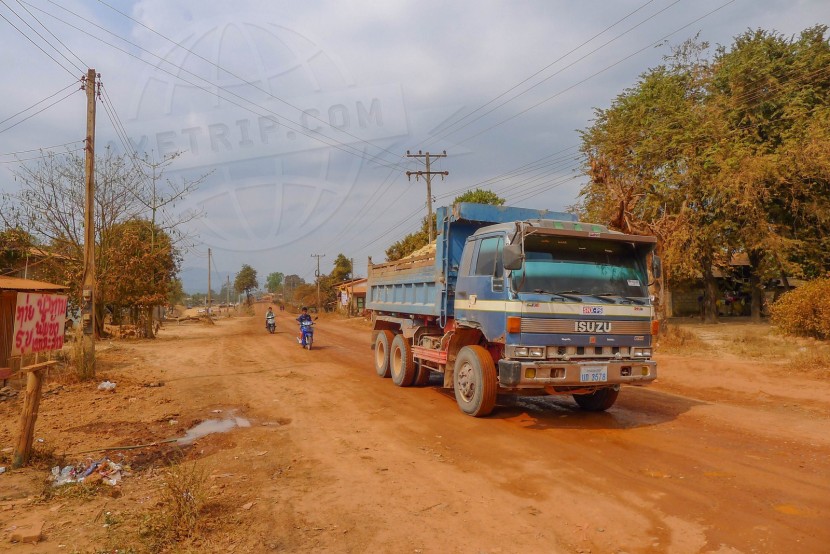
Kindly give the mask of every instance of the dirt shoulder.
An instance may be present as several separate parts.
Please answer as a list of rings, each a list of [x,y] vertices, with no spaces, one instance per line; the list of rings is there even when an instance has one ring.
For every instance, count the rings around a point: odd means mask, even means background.
[[[665,346],[658,352],[659,380],[649,388],[628,388],[608,413],[582,413],[568,397],[505,399],[490,418],[475,419],[462,415],[436,375],[429,387],[402,389],[374,375],[367,326],[363,320],[319,319],[313,351],[300,350],[291,314],[278,311],[276,335],[265,333],[263,317],[219,318],[214,326],[195,322],[165,325],[157,340],[122,340],[99,344],[97,381],[77,384],[53,374],[46,387],[36,427],[36,456],[31,467],[0,474],[0,551],[75,552],[113,551],[356,552],[775,552],[780,551],[821,552],[829,542],[830,476],[830,382],[822,372],[791,369],[793,355],[755,355],[734,346],[738,330],[686,327],[686,347]],[[50,486],[52,466],[87,465],[106,456],[123,467],[121,482]],[[22,397],[0,402],[0,448],[13,446]],[[42,538],[36,547],[11,542],[12,534],[31,522],[42,523]],[[199,435],[189,444],[160,442],[186,436],[189,431]],[[113,392],[96,389],[104,379],[117,383]],[[743,347],[756,351],[754,339],[741,339]],[[770,333],[746,327],[763,338]]]

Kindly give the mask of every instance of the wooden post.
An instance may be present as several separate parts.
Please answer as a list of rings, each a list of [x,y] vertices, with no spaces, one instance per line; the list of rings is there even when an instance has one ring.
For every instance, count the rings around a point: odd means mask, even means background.
[[[13,453],[12,468],[19,468],[27,464],[30,458],[34,435],[35,422],[37,418],[42,389],[42,370],[57,363],[57,361],[49,361],[22,368],[21,371],[27,372],[27,383],[26,394],[24,398],[23,410],[20,421],[20,430],[18,440]]]

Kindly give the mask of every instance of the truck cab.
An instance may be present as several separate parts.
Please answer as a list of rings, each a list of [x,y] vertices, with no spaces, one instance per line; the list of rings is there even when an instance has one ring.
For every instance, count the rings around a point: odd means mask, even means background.
[[[611,232],[603,226],[570,221],[530,220],[481,228],[467,239],[456,280],[454,310],[456,325],[478,329],[496,360],[499,386],[503,389],[548,388],[554,393],[589,394],[593,400],[587,403],[598,408],[614,400],[621,384],[643,384],[656,378],[656,363],[651,359],[653,307],[649,298],[646,259],[655,242],[654,237],[640,237]],[[586,401],[585,396],[577,396],[577,401]],[[505,248],[508,260],[505,268]]]

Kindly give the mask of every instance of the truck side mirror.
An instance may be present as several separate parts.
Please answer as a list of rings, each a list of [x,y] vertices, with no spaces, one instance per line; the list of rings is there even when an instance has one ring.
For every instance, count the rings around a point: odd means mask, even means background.
[[[662,270],[662,266],[660,258],[656,254],[652,254],[652,265],[651,263],[652,274],[656,280],[661,277]]]
[[[520,242],[516,242],[508,245],[505,245],[503,251],[503,268],[511,270],[518,270],[522,268],[524,257]]]

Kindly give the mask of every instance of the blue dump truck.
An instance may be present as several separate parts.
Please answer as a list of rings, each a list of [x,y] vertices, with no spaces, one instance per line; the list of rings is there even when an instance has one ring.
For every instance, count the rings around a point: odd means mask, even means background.
[[[656,364],[652,359],[652,345],[658,329],[649,292],[648,259],[653,277],[659,277],[660,261],[653,253],[655,237],[621,234],[600,225],[579,222],[571,214],[513,207],[460,203],[436,210],[437,237],[433,249],[399,260],[375,265],[369,260],[366,307],[372,311],[374,362],[377,374],[402,387],[427,384],[433,371],[443,375],[443,387],[453,388],[459,408],[470,416],[486,416],[494,409],[498,394],[571,395],[582,409],[602,412],[613,405],[623,384],[645,385],[656,379]]]

